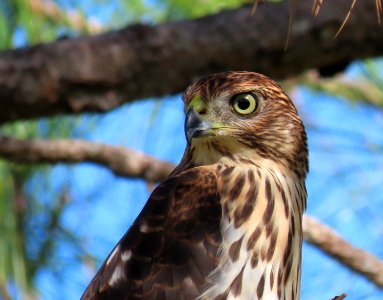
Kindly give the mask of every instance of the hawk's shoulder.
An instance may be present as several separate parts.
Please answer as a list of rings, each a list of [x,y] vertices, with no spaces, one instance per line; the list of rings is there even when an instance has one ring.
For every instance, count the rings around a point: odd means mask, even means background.
[[[206,278],[218,263],[217,252],[221,242],[220,228],[221,214],[220,198],[218,193],[216,176],[214,172],[205,167],[197,167],[182,172],[169,178],[158,186],[152,193],[147,203],[138,217],[105,261],[83,295],[82,299],[192,299],[201,294],[206,283]]]

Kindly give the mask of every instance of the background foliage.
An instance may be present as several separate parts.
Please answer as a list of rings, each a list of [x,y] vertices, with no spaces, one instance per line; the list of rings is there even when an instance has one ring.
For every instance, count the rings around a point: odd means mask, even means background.
[[[58,165],[53,167],[16,165],[6,161],[0,161],[0,299],[67,299],[78,298],[99,265],[132,222],[146,201],[149,190],[146,182],[117,178],[107,170],[86,163],[74,166]],[[382,61],[373,59],[363,62],[355,62],[343,73],[330,78],[322,78],[313,70],[282,82],[295,101],[308,129],[311,160],[311,172],[308,179],[309,205],[308,211],[338,230],[344,237],[356,245],[383,257],[383,221],[379,212],[383,205],[383,191],[381,185],[383,178],[383,120]],[[190,1],[180,0],[149,1],[141,0],[56,0],[1,0],[0,5],[0,47],[4,50],[80,35],[93,34],[138,22],[157,23],[172,19],[194,18],[243,5],[247,1],[239,0]],[[131,147],[162,159],[177,163],[184,149],[182,104],[178,95],[161,99],[147,99],[102,115],[63,116],[31,121],[20,121],[1,126],[0,133],[20,138],[48,138],[65,137],[80,138]],[[377,299],[383,295],[381,291],[363,278],[352,273],[311,246],[304,247],[302,295],[304,299],[326,299],[346,291],[352,299]]]

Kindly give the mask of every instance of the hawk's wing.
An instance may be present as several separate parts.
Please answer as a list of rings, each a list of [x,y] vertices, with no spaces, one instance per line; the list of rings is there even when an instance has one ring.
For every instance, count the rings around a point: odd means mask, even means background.
[[[103,264],[83,295],[82,300],[98,299],[193,299],[202,293],[206,281],[206,277],[214,269],[218,262],[217,252],[221,242],[220,228],[221,216],[221,209],[215,174],[202,167],[187,170],[173,177],[169,178],[154,190],[144,208],[129,230],[123,237]]]

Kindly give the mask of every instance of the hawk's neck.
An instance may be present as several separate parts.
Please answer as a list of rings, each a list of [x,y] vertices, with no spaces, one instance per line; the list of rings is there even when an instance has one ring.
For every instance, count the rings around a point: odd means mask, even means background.
[[[220,264],[209,278],[210,283],[200,299],[213,299],[223,297],[223,299],[299,299],[301,262],[302,228],[301,223],[303,211],[306,203],[306,192],[304,178],[299,178],[271,161],[250,160],[243,158],[232,159],[224,158],[215,164],[223,213],[221,228],[223,238],[220,253]]]

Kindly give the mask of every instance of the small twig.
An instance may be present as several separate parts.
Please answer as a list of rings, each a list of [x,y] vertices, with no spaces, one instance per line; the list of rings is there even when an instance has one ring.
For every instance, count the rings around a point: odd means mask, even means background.
[[[342,294],[338,296],[336,296],[330,300],[341,300],[345,299],[347,295],[343,293],[344,294]]]
[[[327,226],[320,223],[319,221],[312,217],[305,215],[303,219],[303,227],[304,237],[306,241],[316,246],[326,253],[356,272],[365,276],[378,286],[383,287],[383,263],[379,258],[360,249],[354,247],[339,236],[334,230]]]

